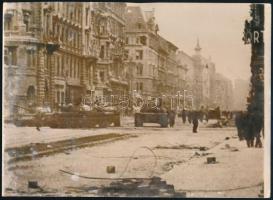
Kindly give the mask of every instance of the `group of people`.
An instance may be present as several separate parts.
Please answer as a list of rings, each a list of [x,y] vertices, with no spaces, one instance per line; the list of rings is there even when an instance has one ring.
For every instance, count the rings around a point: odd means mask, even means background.
[[[254,140],[255,142],[255,147],[259,147],[260,148],[262,147],[261,136],[261,131],[264,135],[263,126],[263,116],[261,115],[245,112],[239,111],[241,112],[236,113],[235,120],[235,124],[237,128],[238,134],[238,136],[240,140],[244,140],[245,138],[248,147],[254,147]]]
[[[183,124],[185,124],[188,118],[188,122],[193,124],[193,133],[197,133],[198,123],[199,125],[199,119],[202,122],[205,116],[205,118],[208,123],[208,116],[204,113],[200,111],[186,111],[184,108],[181,113],[181,116]],[[170,127],[173,127],[175,123],[176,112],[173,110],[169,110],[167,111],[169,120]]]

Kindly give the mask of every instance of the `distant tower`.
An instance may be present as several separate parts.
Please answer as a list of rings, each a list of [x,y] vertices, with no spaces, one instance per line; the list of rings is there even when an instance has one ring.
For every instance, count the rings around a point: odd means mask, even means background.
[[[197,44],[194,50],[195,50],[196,54],[199,55],[201,54],[201,50],[202,48],[200,46],[199,42],[199,38],[197,38]]]

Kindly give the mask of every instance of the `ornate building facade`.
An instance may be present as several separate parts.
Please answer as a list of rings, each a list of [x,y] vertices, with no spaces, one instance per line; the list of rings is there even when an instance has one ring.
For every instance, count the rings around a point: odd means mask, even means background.
[[[95,89],[96,95],[127,95],[129,87],[126,78],[126,73],[125,68],[123,64],[124,52],[124,41],[125,35],[124,31],[125,25],[125,15],[126,3],[102,2],[98,3],[93,3],[94,15],[94,22],[95,36],[99,44],[99,54],[95,71],[95,81],[96,85]]]
[[[4,89],[5,93],[5,106],[9,107],[4,111],[9,111],[13,112],[14,105],[18,104],[30,106],[34,106],[42,99],[37,97],[42,95],[39,84],[44,84],[44,80],[40,80],[38,77],[42,72],[40,66],[45,63],[38,58],[43,55],[46,50],[46,44],[40,41],[40,18],[37,18],[37,13],[33,12],[33,8],[37,7],[37,4],[23,3],[9,3],[4,5],[4,61],[5,83]]]
[[[84,97],[88,96],[93,97],[97,95],[104,94],[108,91],[112,91],[119,94],[128,92],[128,83],[125,79],[125,75],[123,63],[124,14],[126,3],[105,3],[71,2],[38,2],[36,3],[8,3],[4,4],[4,44],[6,83],[7,101],[12,105],[20,105],[23,107],[36,106],[50,106],[51,109],[56,109],[59,105],[70,103],[76,105],[80,103]]]

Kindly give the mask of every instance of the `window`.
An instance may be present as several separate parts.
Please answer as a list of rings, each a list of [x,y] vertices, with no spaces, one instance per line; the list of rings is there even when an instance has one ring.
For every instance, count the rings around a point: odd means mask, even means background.
[[[80,78],[80,61],[78,59],[78,78]]]
[[[28,50],[27,53],[27,67],[31,67],[31,51]]]
[[[86,73],[88,81],[89,83],[90,75],[90,67],[86,66]]]
[[[73,66],[74,74],[74,78],[76,78],[76,74],[77,70],[76,61],[77,60],[73,59]]]
[[[60,103],[60,93],[61,92],[57,91],[57,103]]]
[[[138,37],[136,37],[136,44],[139,44],[140,40],[140,38]]]
[[[4,23],[5,31],[13,29],[12,28],[12,19],[11,15],[6,15],[5,18]],[[9,17],[6,17],[7,16]]]
[[[143,71],[143,66],[141,65],[137,65],[137,75],[142,75]]]
[[[143,90],[143,83],[141,82],[137,82],[136,86],[137,84],[137,90],[138,92],[142,92]]]
[[[59,58],[57,55],[56,57],[57,71],[57,76],[61,75],[60,74],[60,71]]]
[[[61,56],[59,62],[61,63],[59,63],[61,70],[61,76],[64,76],[64,60],[63,56]]]
[[[69,77],[72,77],[72,64],[71,59],[68,58],[68,62],[70,69]]]
[[[64,99],[65,101],[64,96],[64,92],[61,92],[61,103],[64,104]]]
[[[136,60],[142,60],[143,58],[143,50],[136,50]]]
[[[100,54],[100,58],[103,59],[104,57],[104,45],[101,46]]]
[[[146,36],[140,36],[140,42],[142,45],[146,45],[147,43],[147,41]]]
[[[100,79],[103,83],[104,81],[104,71],[100,71],[99,76],[100,74]]]
[[[9,53],[8,49],[5,48],[4,53],[4,62],[7,66],[9,63]]]
[[[60,39],[63,43],[64,39],[64,32],[62,27],[60,27]]]
[[[34,100],[35,94],[35,90],[34,86],[29,86],[27,92],[27,99],[30,100]]]
[[[9,55],[11,58],[11,64],[13,65],[17,65],[17,48],[13,47],[12,46],[9,50],[9,54],[11,55]]]
[[[129,50],[124,50],[124,59],[127,60],[129,59]]]
[[[125,42],[127,44],[129,44],[129,39],[130,38],[126,37]]]

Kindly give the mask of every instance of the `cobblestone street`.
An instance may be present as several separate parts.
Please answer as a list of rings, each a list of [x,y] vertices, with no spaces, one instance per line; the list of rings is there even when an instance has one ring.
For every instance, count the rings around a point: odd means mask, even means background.
[[[6,195],[53,195],[90,196],[134,196],[134,193],[123,192],[109,193],[105,188],[112,185],[117,181],[129,178],[146,181],[153,177],[159,177],[168,184],[173,186],[176,196],[180,196],[186,193],[186,197],[198,197],[202,196],[219,197],[257,197],[262,187],[263,175],[263,149],[257,148],[247,148],[245,142],[239,142],[235,128],[208,128],[202,123],[198,133],[192,133],[190,124],[184,125],[178,120],[175,128],[162,128],[154,126],[139,128],[132,127],[130,119],[122,120],[125,127],[86,130],[74,129],[57,129],[43,128],[39,131],[32,131],[30,127],[18,128],[10,126],[5,127],[9,134],[5,135],[7,143],[5,147],[20,147],[30,145],[35,155],[29,160],[16,161],[8,164],[13,155],[5,152],[4,187]],[[39,156],[39,150],[35,151],[36,146],[46,143],[48,148],[53,148],[54,142],[71,140],[76,138],[96,136],[104,135],[106,137],[88,146],[82,146],[75,144],[62,151],[57,151],[52,154]],[[40,189],[28,189],[28,181],[37,181]],[[207,157],[216,157],[216,164],[207,164]],[[115,173],[107,173],[106,166],[115,166]],[[119,140],[114,140],[112,134],[127,135]],[[163,191],[159,196],[175,196]],[[140,196],[154,196],[144,192],[136,194]],[[135,186],[134,190],[144,186]],[[92,137],[89,142],[92,143]]]

